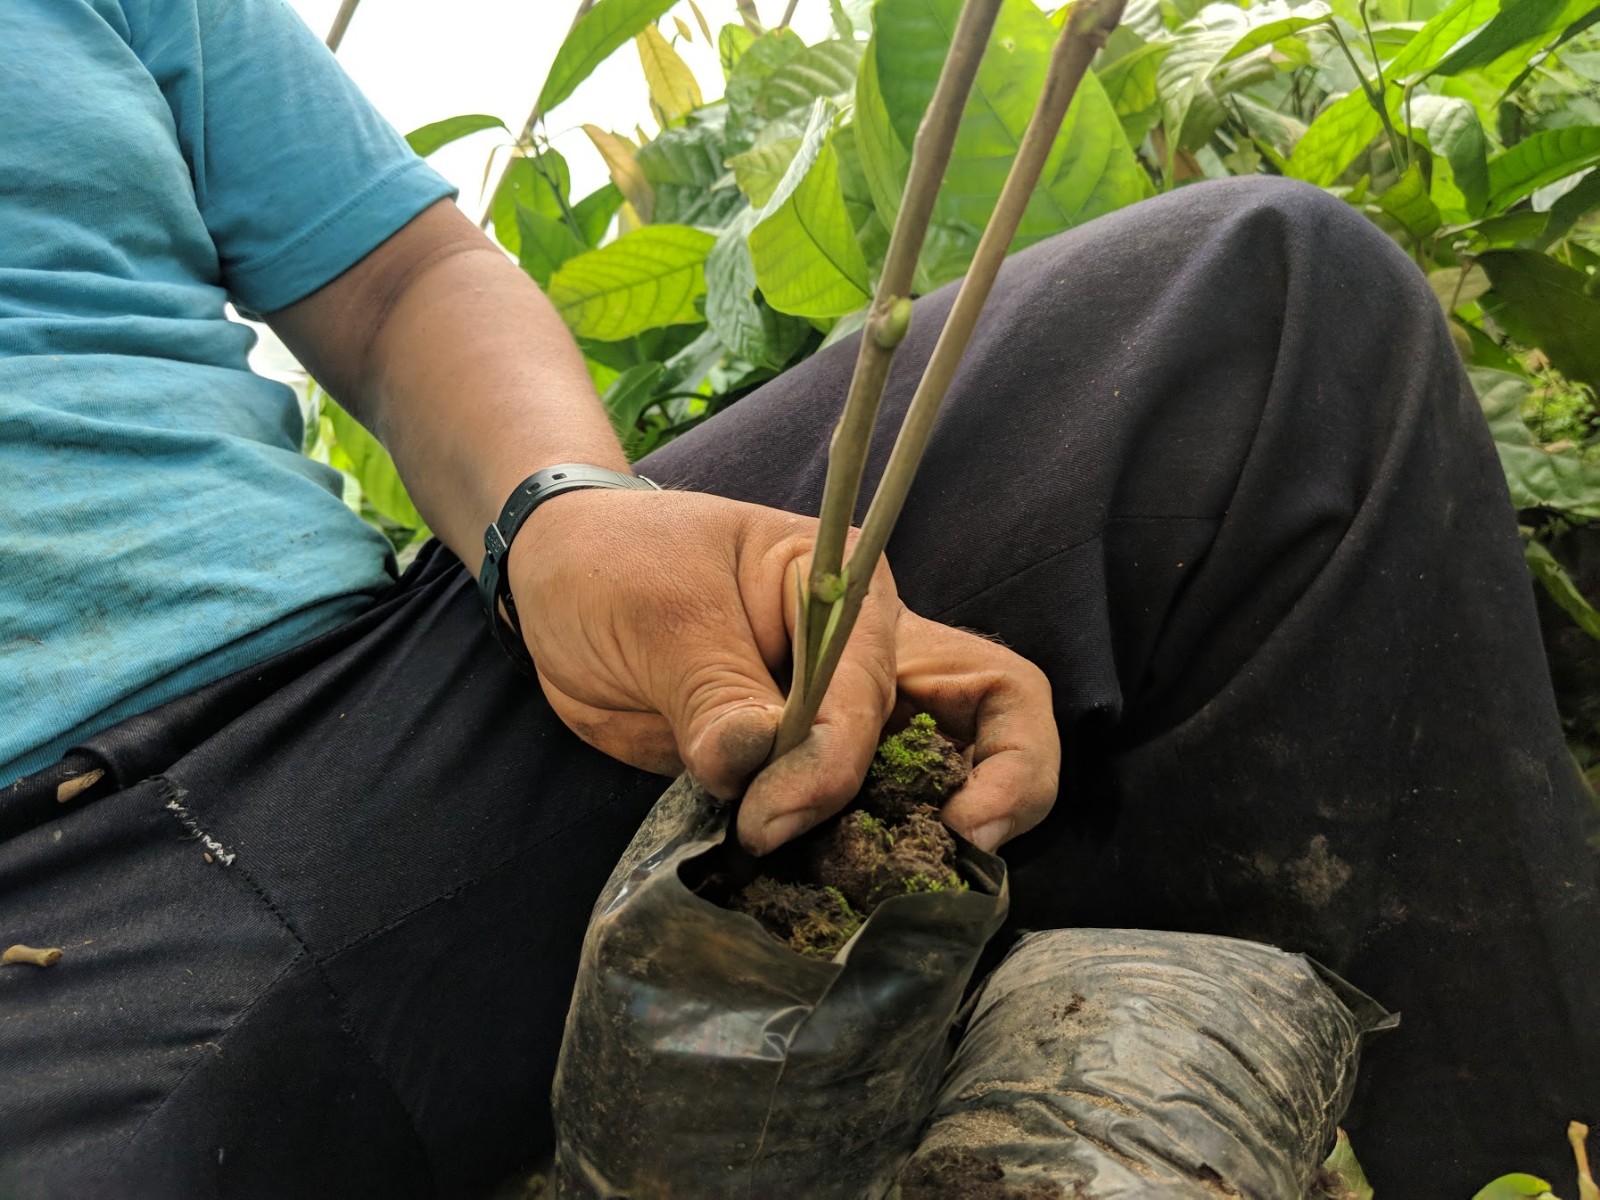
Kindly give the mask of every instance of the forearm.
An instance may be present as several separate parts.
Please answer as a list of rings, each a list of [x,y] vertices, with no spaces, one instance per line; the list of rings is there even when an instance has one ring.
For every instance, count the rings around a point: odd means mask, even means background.
[[[474,571],[483,553],[482,533],[514,487],[532,471],[562,461],[584,461],[626,470],[625,458],[597,399],[579,352],[553,308],[534,284],[451,206],[435,206],[329,286],[270,320],[321,383],[379,437],[389,449],[415,503],[436,534]]]

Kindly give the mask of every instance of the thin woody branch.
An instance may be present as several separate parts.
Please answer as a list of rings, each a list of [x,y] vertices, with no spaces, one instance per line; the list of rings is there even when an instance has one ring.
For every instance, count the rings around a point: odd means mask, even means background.
[[[808,658],[795,661],[794,677],[773,756],[782,755],[805,739],[817,710],[809,701],[833,602],[838,600],[845,544],[851,526],[872,431],[894,353],[907,328],[912,279],[969,94],[1001,6],[1001,0],[970,0],[964,5],[936,89],[916,135],[908,179],[875,296],[868,315],[849,391],[831,442],[818,534],[804,606],[797,620],[806,621]]]
[[[778,739],[778,754],[796,746],[809,731],[869,587],[875,565],[902,510],[937,415],[1077,89],[1094,56],[1119,22],[1127,0],[1080,0],[1074,6],[1055,49],[1040,100],[1022,140],[1005,185],[914,396],[849,563],[842,572],[822,557],[823,537],[833,532],[843,546],[872,424],[850,429],[852,461],[857,467],[841,526],[837,509],[829,510],[826,493],[807,615],[810,650],[817,660],[802,676],[799,663]],[[873,417],[892,351],[882,351],[870,317],[851,390],[853,397],[864,366],[883,364],[872,401]],[[830,451],[829,485],[833,483],[835,457],[839,455],[850,411],[849,401]],[[932,207],[932,197],[920,197],[921,227],[914,235],[919,249]],[[840,609],[818,603],[818,582],[831,588]],[[901,238],[901,224],[897,221],[895,239]]]
[[[480,221],[480,228],[487,229],[492,222],[493,198],[505,184],[518,155],[531,144],[536,129],[544,115],[542,108],[536,103],[523,125],[512,152],[493,189],[487,193],[491,201]],[[568,30],[568,37],[583,18],[594,6],[597,0],[581,0],[578,6]],[[353,5],[352,0],[345,0]]]

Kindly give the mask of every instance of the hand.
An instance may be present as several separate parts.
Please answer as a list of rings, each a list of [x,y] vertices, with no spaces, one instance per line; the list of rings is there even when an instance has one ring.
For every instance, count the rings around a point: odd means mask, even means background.
[[[588,490],[560,496],[536,511],[512,546],[507,567],[524,634],[544,691],[561,720],[595,748],[638,767],[670,775],[685,768],[720,799],[742,797],[739,838],[754,853],[766,853],[842,808],[860,788],[884,724],[897,704],[932,713],[945,732],[972,746],[975,772],[943,812],[949,825],[990,849],[1039,822],[1056,797],[1060,757],[1047,680],[1035,666],[994,642],[920,618],[903,608],[888,567],[881,564],[809,738],[794,752],[767,766],[785,698],[773,678],[788,667],[797,576],[808,567],[815,520],[700,493]]]

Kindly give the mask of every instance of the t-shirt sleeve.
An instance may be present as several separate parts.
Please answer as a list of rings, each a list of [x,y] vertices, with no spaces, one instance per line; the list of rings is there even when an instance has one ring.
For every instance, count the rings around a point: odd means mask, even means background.
[[[242,309],[267,314],[301,299],[348,269],[429,205],[456,192],[450,184],[417,157],[346,76],[329,51],[282,0],[124,0],[133,48],[158,82],[172,109],[179,141],[191,169],[197,205],[217,247],[223,286]]]

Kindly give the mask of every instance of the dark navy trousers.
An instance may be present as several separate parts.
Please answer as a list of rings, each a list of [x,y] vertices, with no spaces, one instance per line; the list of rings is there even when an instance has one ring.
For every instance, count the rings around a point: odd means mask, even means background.
[[[889,556],[907,604],[924,615],[998,636],[1049,673],[1066,754],[1060,800],[1044,825],[1011,845],[1015,924],[1143,927],[1234,934],[1310,953],[1402,1015],[1402,1028],[1373,1042],[1347,1128],[1381,1196],[1462,1198],[1511,1169],[1569,1181],[1565,1122],[1600,1122],[1600,903],[1580,828],[1589,800],[1561,740],[1512,511],[1487,432],[1430,289],[1400,251],[1343,204],[1302,185],[1253,180],[1196,185],[1091,223],[1009,260],[948,401]],[[431,546],[388,596],[348,627],[90,739],[59,765],[0,792],[0,941],[64,947],[59,966],[0,968],[0,1198],[476,1196],[550,1150],[548,1091],[587,911],[620,851],[665,782],[606,759],[572,736],[488,636],[470,579],[449,553]],[[845,343],[820,354],[641,464],[662,483],[814,513],[854,349]],[[922,299],[891,379],[885,412],[902,411],[952,296]],[[106,775],[63,803],[57,787],[98,768]]]

